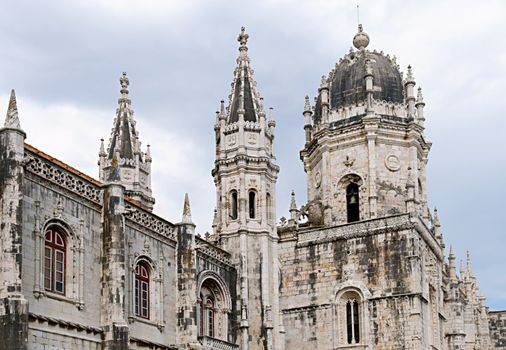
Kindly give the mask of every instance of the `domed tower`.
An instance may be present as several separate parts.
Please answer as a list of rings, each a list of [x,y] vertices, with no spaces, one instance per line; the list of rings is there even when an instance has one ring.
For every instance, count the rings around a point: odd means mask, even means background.
[[[382,52],[368,50],[369,37],[359,24],[359,30],[353,40],[354,48],[341,58],[327,77],[323,76],[312,109],[307,95],[304,111],[306,142],[300,154],[307,177],[308,208],[310,223],[332,225],[414,211],[425,217],[429,216],[426,205],[425,167],[431,144],[425,139],[424,132],[423,98],[420,87],[415,97],[415,83],[410,65],[404,79],[394,58]]]
[[[279,318],[279,294],[277,236],[275,221],[275,187],[279,168],[276,164],[273,147],[275,123],[271,108],[268,121],[263,106],[263,101],[257,89],[248,55],[247,41],[249,37],[242,28],[238,40],[240,44],[228,108],[222,100],[220,110],[217,114],[215,127],[216,137],[216,155],[215,166],[212,172],[216,186],[217,202],[214,221],[214,239],[218,240],[222,247],[231,253],[239,275],[237,288],[240,299],[240,342],[242,350],[267,349],[281,349]]]

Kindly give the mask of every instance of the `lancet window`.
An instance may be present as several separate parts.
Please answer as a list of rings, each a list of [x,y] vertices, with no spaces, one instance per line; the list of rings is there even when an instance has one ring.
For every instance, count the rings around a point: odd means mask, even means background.
[[[44,290],[64,295],[65,291],[66,257],[67,253],[67,243],[65,237],[62,231],[54,226],[50,226],[45,232],[44,253]]]
[[[134,272],[134,311],[136,316],[141,318],[150,319],[150,279],[149,268],[144,261],[140,261],[136,266]]]

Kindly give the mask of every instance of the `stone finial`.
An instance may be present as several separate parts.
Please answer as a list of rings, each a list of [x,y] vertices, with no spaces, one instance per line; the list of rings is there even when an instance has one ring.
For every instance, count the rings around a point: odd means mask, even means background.
[[[107,153],[106,155],[105,149],[104,140],[102,137],[100,140],[100,146],[99,157],[106,157]]]
[[[192,223],[191,215],[190,204],[189,200],[188,193],[185,193],[184,205],[183,208],[182,223],[188,224]]]
[[[469,278],[473,276],[471,264],[470,253],[471,252],[467,251],[466,262],[466,272]]]
[[[247,50],[247,42],[249,38],[249,35],[245,32],[245,28],[243,25],[241,28],[241,31],[237,39],[237,40],[240,44],[240,48],[239,49],[240,51],[245,50]]]
[[[417,98],[416,103],[418,104],[416,105],[423,104],[424,104],[424,101],[422,92],[422,88],[420,87],[418,87]]]
[[[408,64],[407,71],[406,83],[410,83],[414,84],[414,78],[412,70],[412,66]]]
[[[294,210],[298,210],[297,208],[295,196],[295,193],[292,189],[291,196],[290,211]]]
[[[151,152],[151,148],[149,144],[147,146],[145,160],[147,162],[152,162]]]
[[[122,95],[122,97],[127,97],[129,93],[128,87],[129,85],[129,79],[126,72],[123,72],[121,78],[120,76],[120,80],[121,90],[120,91]]]
[[[18,114],[17,103],[14,89],[12,89],[11,92],[8,108],[4,125],[5,128],[19,129],[21,128]]]
[[[372,76],[373,73],[371,61],[370,59],[366,59],[365,63],[366,73],[366,77],[368,76]]]
[[[311,110],[310,99],[308,95],[305,96],[304,113],[309,113],[313,112]]]
[[[368,34],[363,31],[363,27],[361,23],[358,26],[358,31],[355,35],[353,39],[353,43],[354,47],[360,50],[361,49],[365,49],[368,45],[370,41]]]
[[[459,270],[461,279],[465,278],[465,274],[464,265],[462,259],[460,259],[460,263],[459,266],[460,264]]]
[[[438,211],[436,207],[434,209],[433,226],[435,227],[439,227],[441,226],[440,223],[438,216]]]
[[[453,251],[453,247],[454,246],[450,245],[449,256],[448,255],[449,269],[449,276],[451,281],[454,282],[457,280],[456,275],[455,256]]]
[[[224,100],[221,100],[220,103],[220,116],[225,116],[226,112],[225,111],[225,104]]]
[[[274,107],[269,107],[269,119],[268,126],[272,128],[273,128],[277,125],[276,124],[273,112]]]

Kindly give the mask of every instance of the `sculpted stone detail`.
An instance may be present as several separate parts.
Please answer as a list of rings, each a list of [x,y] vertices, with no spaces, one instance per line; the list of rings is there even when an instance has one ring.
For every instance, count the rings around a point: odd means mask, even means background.
[[[176,237],[173,224],[161,219],[150,213],[141,210],[137,208],[127,204],[126,209],[125,216],[132,221],[141,226],[159,234],[176,241]]]
[[[399,159],[396,155],[390,154],[385,159],[385,165],[390,171],[394,171],[394,172],[399,170],[401,164]]]
[[[83,179],[50,163],[39,158],[32,154],[28,153],[27,156],[30,160],[26,166],[26,170],[79,195],[95,203],[100,204],[102,203],[101,189],[97,186],[90,183]]]

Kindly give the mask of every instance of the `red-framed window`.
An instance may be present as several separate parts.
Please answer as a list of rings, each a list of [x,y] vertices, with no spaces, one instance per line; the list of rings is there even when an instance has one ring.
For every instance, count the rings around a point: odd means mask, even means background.
[[[46,291],[48,291],[60,294],[65,295],[65,284],[66,262],[66,243],[65,236],[57,228],[51,227],[45,231],[44,260],[44,287]]]
[[[135,277],[134,296],[134,307],[135,315],[142,318],[149,319],[150,317],[150,306],[149,302],[150,288],[150,283],[149,268],[145,262],[139,262],[136,267],[134,273]]]

